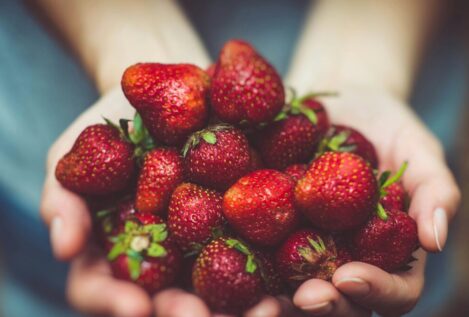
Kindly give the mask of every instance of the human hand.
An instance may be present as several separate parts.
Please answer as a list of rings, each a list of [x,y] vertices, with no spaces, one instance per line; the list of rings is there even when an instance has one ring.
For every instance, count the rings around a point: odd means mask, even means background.
[[[403,178],[403,182],[412,199],[409,214],[417,221],[419,239],[422,249],[413,254],[417,259],[410,271],[390,274],[376,267],[363,263],[353,262],[340,267],[335,273],[331,283],[320,280],[309,280],[298,289],[293,299],[294,304],[312,315],[331,316],[370,316],[373,310],[384,316],[397,316],[409,311],[415,306],[421,294],[424,282],[425,251],[438,252],[442,250],[447,239],[448,222],[454,215],[460,200],[460,193],[454,179],[446,165],[443,150],[437,139],[433,136],[405,103],[383,92],[363,87],[347,87],[340,90],[338,97],[325,100],[332,122],[351,126],[357,128],[375,144],[380,161],[380,169],[396,171],[403,161],[409,161],[409,166]]]
[[[41,210],[46,223],[51,224],[51,240],[56,257],[67,260],[81,253],[72,265],[67,292],[71,302],[79,311],[115,315],[147,316],[154,309],[158,315],[183,316],[189,311],[198,316],[211,316],[210,312],[200,299],[193,295],[177,289],[166,290],[156,295],[153,301],[139,288],[129,283],[112,278],[108,265],[104,260],[91,251],[81,252],[85,246],[91,223],[85,202],[78,196],[62,188],[55,179],[53,172],[56,162],[69,148],[80,131],[103,115],[114,120],[121,117],[131,117],[132,110],[120,91],[113,91],[82,115],[59,139],[50,151],[47,176]],[[400,163],[406,159],[411,163],[403,181],[413,198],[410,213],[419,224],[419,238],[423,247],[429,251],[438,251],[444,246],[447,232],[447,217],[451,218],[459,201],[459,192],[444,162],[443,153],[439,144],[405,105],[383,94],[366,92],[360,93],[358,89],[342,90],[339,98],[331,100],[327,107],[334,122],[346,124],[359,128],[376,146],[381,162],[381,169],[397,169]],[[397,274],[389,274],[375,267],[361,263],[350,263],[340,268],[333,277],[333,284],[319,280],[311,280],[304,283],[296,293],[293,302],[307,312],[330,310],[329,316],[367,316],[372,309],[383,314],[398,314],[411,309],[418,299],[423,286],[423,273],[425,262],[424,251],[417,251],[418,260],[410,271]],[[269,297],[245,315],[279,316],[282,310],[291,312],[294,308],[284,299],[279,301]],[[362,279],[371,289],[369,295],[360,294]],[[438,207],[443,208],[445,214],[437,213],[434,221],[433,212]]]

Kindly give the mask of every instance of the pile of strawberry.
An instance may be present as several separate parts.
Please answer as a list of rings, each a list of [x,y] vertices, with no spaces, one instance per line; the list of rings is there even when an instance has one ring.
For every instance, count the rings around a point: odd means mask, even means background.
[[[326,110],[314,94],[299,98],[293,95],[287,103],[282,81],[274,68],[247,43],[234,39],[225,44],[216,63],[206,71],[189,64],[139,63],[128,68],[122,76],[122,90],[137,113],[134,119],[89,126],[80,134],[72,148],[57,164],[56,177],[64,187],[87,198],[95,222],[95,236],[105,251],[115,277],[134,282],[152,293],[172,285],[195,291],[217,313],[240,313],[258,302],[263,295],[291,294],[304,280],[315,278],[329,280],[340,265],[355,260],[369,263],[391,272],[408,269],[418,243],[416,222],[406,213],[408,200],[400,179],[407,164],[394,174],[377,172],[378,160],[373,145],[354,128],[330,124]]]

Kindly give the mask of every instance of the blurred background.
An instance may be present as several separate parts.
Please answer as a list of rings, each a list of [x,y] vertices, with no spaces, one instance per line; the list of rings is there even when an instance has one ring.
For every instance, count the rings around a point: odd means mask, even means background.
[[[33,316],[76,316],[69,310],[63,293],[68,265],[54,261],[49,244],[47,230],[41,223],[38,212],[47,149],[61,132],[88,106],[98,98],[98,92],[80,64],[33,3],[19,0],[0,0],[0,243],[0,315],[7,316]],[[468,1],[448,1],[448,11],[441,26],[433,37],[423,62],[412,94],[411,103],[419,115],[444,144],[448,161],[463,191],[463,204],[451,227],[448,245],[443,253],[430,256],[427,272],[427,285],[421,302],[410,316],[469,316],[469,306],[467,293],[469,282],[469,200],[469,107],[468,82],[469,8]],[[305,0],[285,1],[233,1],[188,0],[180,2],[213,58],[227,38],[242,38],[251,42],[284,75],[305,18],[305,9],[310,2]],[[41,112],[37,110],[38,105],[57,105],[53,108],[45,106]],[[438,287],[431,283],[438,276]],[[67,120],[50,120],[51,116]],[[24,125],[32,132],[25,134]]]

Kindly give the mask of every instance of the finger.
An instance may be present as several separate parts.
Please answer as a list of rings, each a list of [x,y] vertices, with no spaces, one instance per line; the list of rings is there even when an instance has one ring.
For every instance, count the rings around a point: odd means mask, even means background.
[[[312,316],[337,316],[358,317],[371,316],[371,312],[360,307],[354,304],[347,299],[330,283],[326,281],[317,279],[312,279],[302,284],[293,297],[293,303],[298,307]]]
[[[405,186],[410,192],[412,199],[409,214],[417,221],[419,238],[421,245],[428,251],[434,252],[443,250],[447,237],[448,222],[454,215],[460,202],[461,194],[453,176],[446,165],[442,149],[437,140],[425,131],[411,129],[412,136],[408,136],[404,133],[400,138],[402,141],[411,137],[414,141],[410,144],[406,143],[398,145],[396,149],[396,162],[409,161],[409,165],[408,169],[404,175],[403,181]],[[414,146],[419,143],[422,146]]]
[[[289,297],[282,295],[283,296],[278,296],[277,299],[280,305],[281,309],[281,317],[304,317],[308,315],[303,311],[294,305]]]
[[[244,317],[276,317],[280,316],[281,311],[281,307],[279,302],[273,297],[269,296],[266,296],[257,304],[244,313]]]
[[[460,200],[460,192],[453,177],[442,163],[429,158],[429,162],[424,163],[420,163],[421,159],[412,165],[421,164],[422,167],[409,171],[408,177],[416,177],[416,173],[425,173],[425,176],[421,177],[419,182],[415,184],[411,190],[411,195],[412,199],[409,211],[409,214],[417,221],[418,227],[419,240],[422,246],[428,251],[434,252],[443,250],[447,238],[448,222],[454,215]]]
[[[411,310],[415,305],[422,292],[424,277],[425,254],[423,250],[419,250],[416,254],[417,260],[410,271],[394,274],[390,274],[374,266],[359,262],[355,262],[349,263],[339,268],[335,273],[333,277],[333,282],[334,286],[356,303],[362,306],[378,312],[383,315],[401,315]]]
[[[152,312],[151,300],[144,290],[134,284],[124,281],[117,280],[111,276],[108,263],[103,258],[98,259],[89,253],[73,260],[67,285],[67,296],[69,301],[74,308],[83,313],[93,315],[103,315],[108,316],[131,317],[150,316]]]
[[[154,299],[154,305],[157,317],[210,317],[211,315],[209,310],[202,300],[196,296],[179,289],[168,289],[157,294]]]
[[[40,209],[43,220],[50,228],[50,237],[53,251],[55,256],[61,260],[67,260],[73,257],[83,250],[87,240],[91,227],[91,219],[85,201],[77,195],[67,190],[60,185],[53,175],[49,175],[46,179],[42,196]]]

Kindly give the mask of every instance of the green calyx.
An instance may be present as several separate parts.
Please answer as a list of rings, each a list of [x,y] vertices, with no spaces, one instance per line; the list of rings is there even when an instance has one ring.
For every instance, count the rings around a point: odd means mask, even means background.
[[[195,132],[190,136],[185,144],[182,149],[182,154],[184,158],[190,149],[196,147],[202,140],[209,144],[214,145],[217,141],[216,132],[221,131],[228,130],[234,128],[230,125],[226,124],[216,124],[218,125],[209,126],[208,128]]]
[[[296,92],[293,88],[289,87],[289,91],[291,95],[291,99],[287,104],[284,110],[281,111],[274,119],[274,121],[280,121],[286,119],[290,115],[297,115],[302,114],[308,118],[310,122],[316,125],[318,121],[317,115],[314,110],[308,107],[304,104],[306,100],[310,99],[314,99],[320,97],[337,96],[337,93],[329,92],[315,92],[307,94],[301,97],[296,97]]]
[[[356,145],[352,144],[345,144],[349,138],[351,133],[349,130],[345,130],[338,133],[337,134],[335,128],[331,128],[328,132],[326,136],[322,139],[318,146],[316,157],[321,155],[328,151],[339,152],[352,152],[356,149]]]
[[[380,198],[387,196],[386,188],[395,183],[400,181],[402,177],[408,166],[408,162],[405,161],[396,173],[392,175],[390,171],[384,171],[380,176],[378,180],[379,187],[380,193]],[[389,218],[383,206],[379,202],[377,208],[377,214],[379,218],[385,221]]]
[[[142,225],[132,221],[127,221],[124,228],[124,232],[116,236],[111,239],[114,244],[107,256],[109,261],[113,261],[121,255],[125,254],[128,258],[128,267],[132,280],[139,279],[141,263],[143,261],[145,256],[157,258],[166,256],[167,252],[161,243],[165,241],[168,235],[167,229],[165,224],[154,224]]]
[[[298,263],[292,264],[291,268],[295,271],[295,275],[289,277],[290,280],[299,281],[303,281],[311,278],[311,272],[315,272],[316,276],[327,280],[330,279],[336,268],[337,251],[331,237],[326,237],[326,242],[319,236],[315,239],[307,237],[308,245],[303,247],[298,247],[297,250],[299,254],[305,261]]]
[[[317,236],[317,241],[309,237],[307,237],[307,238],[309,245],[308,247],[299,247],[298,250],[299,254],[308,262],[310,263],[314,263],[321,257],[326,253],[327,249],[325,244],[321,237]]]
[[[267,285],[270,281],[270,276],[267,274],[262,261],[259,261],[245,244],[239,240],[230,238],[225,241],[225,242],[230,248],[234,248],[238,251],[247,256],[247,259],[245,267],[245,271],[253,275],[256,271],[259,271],[261,277]]]
[[[128,142],[133,144],[135,146],[134,155],[139,160],[143,157],[145,153],[151,150],[157,146],[155,142],[144,125],[141,116],[136,112],[134,116],[133,120],[121,119],[119,121],[119,125],[104,117],[105,122],[109,125],[115,128],[120,132],[122,139]],[[132,129],[130,129],[129,122],[132,122]]]
[[[227,239],[225,243],[228,247],[233,248],[245,255],[247,256],[247,259],[245,268],[246,272],[253,274],[256,270],[258,265],[257,264],[254,255],[245,244],[244,244],[240,241],[236,239]]]

